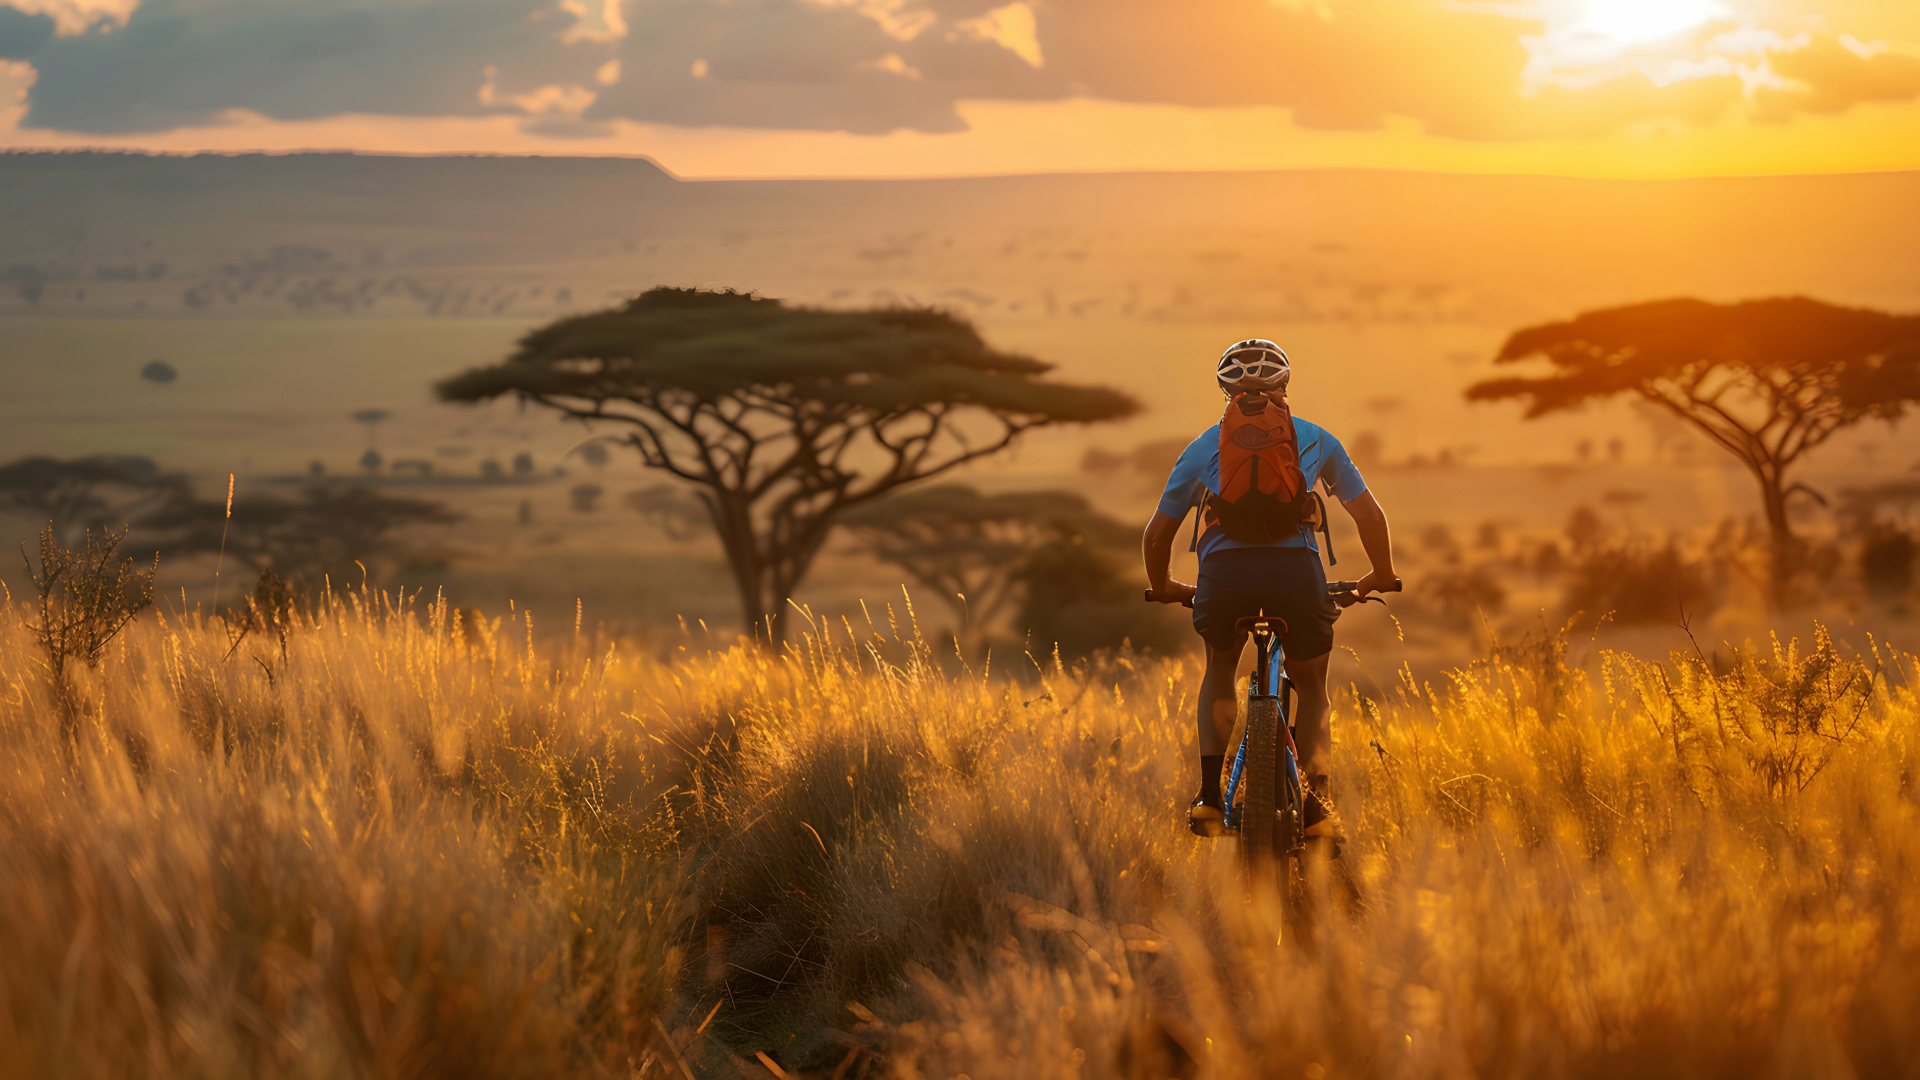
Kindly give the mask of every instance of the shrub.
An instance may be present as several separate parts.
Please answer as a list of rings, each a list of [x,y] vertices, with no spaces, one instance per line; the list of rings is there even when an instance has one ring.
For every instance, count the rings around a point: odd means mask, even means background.
[[[1017,622],[1026,632],[1033,654],[1051,653],[1056,645],[1064,656],[1079,657],[1129,641],[1137,648],[1173,653],[1192,647],[1193,635],[1164,606],[1143,604],[1136,566],[1126,564],[1115,551],[1078,536],[1045,541],[1028,550],[1016,574],[1023,599]]]
[[[95,669],[108,643],[152,601],[157,557],[153,569],[137,570],[132,558],[116,559],[117,548],[126,535],[87,530],[84,548],[76,553],[60,544],[51,525],[41,532],[38,567],[28,557],[27,570],[36,593],[36,620],[28,625],[42,653],[65,737],[74,737],[84,704],[68,668],[73,661]]]
[[[1581,504],[1571,513],[1564,531],[1569,541],[1576,551],[1596,546],[1604,539],[1607,530],[1599,515],[1590,507]]]
[[[1920,552],[1910,532],[1880,525],[1867,534],[1862,542],[1858,558],[1861,581],[1871,593],[1903,595],[1911,589],[1916,552]]]
[[[1480,614],[1496,614],[1504,609],[1507,594],[1494,569],[1486,564],[1431,575],[1420,583],[1420,592],[1442,612],[1456,621],[1470,620]]]
[[[1710,612],[1715,605],[1703,567],[1685,557],[1673,541],[1652,549],[1635,545],[1588,547],[1578,552],[1572,564],[1562,604],[1571,612],[1584,612],[1588,620],[1607,618],[1620,625],[1679,623],[1685,617]]]

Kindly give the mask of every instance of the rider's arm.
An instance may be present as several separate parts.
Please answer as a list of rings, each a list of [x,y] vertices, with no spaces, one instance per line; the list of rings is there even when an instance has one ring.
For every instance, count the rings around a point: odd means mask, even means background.
[[[1143,536],[1143,558],[1154,600],[1171,604],[1184,602],[1195,594],[1194,586],[1170,580],[1169,573],[1172,548],[1181,524],[1200,491],[1211,447],[1218,445],[1208,439],[1209,432],[1191,442],[1175,463],[1155,512],[1147,523]]]
[[[1358,582],[1357,593],[1362,596],[1392,584],[1396,579],[1393,563],[1391,536],[1387,518],[1370,489],[1343,504],[1355,522],[1363,546],[1372,566],[1372,571]]]
[[[1147,524],[1143,534],[1143,555],[1147,576],[1155,598],[1164,603],[1180,603],[1194,594],[1194,586],[1171,580],[1169,575],[1172,548],[1182,521],[1157,510]]]

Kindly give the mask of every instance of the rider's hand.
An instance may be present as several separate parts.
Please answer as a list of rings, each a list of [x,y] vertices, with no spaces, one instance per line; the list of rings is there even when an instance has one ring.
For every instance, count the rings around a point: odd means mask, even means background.
[[[1376,592],[1390,587],[1399,579],[1393,575],[1374,570],[1370,572],[1357,582],[1353,602],[1359,602],[1372,592]]]
[[[1197,593],[1194,585],[1175,581],[1170,579],[1164,588],[1153,590],[1153,598],[1156,602],[1164,604],[1182,604],[1191,599]]]

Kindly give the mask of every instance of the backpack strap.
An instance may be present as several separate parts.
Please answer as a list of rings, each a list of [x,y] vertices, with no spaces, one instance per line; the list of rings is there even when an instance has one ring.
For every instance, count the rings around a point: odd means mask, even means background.
[[[1320,512],[1320,531],[1322,535],[1326,554],[1329,565],[1337,565],[1337,558],[1334,553],[1330,533],[1329,514],[1324,500],[1318,492],[1312,492],[1312,497],[1319,502]]]
[[[1189,548],[1190,552],[1197,552],[1197,542],[1205,512],[1207,490],[1204,480],[1197,485],[1197,490],[1193,501],[1194,515],[1194,526]]]
[[[1308,479],[1308,491],[1319,504],[1320,529],[1328,565],[1337,565],[1337,557],[1334,553],[1331,541],[1329,513],[1324,498],[1314,488],[1317,478]],[[1320,440],[1316,440],[1298,451],[1298,460],[1304,465],[1308,451],[1318,446]]]

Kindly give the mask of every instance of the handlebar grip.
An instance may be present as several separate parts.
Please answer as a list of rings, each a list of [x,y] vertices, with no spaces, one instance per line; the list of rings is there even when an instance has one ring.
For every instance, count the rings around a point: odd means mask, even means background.
[[[1340,595],[1353,593],[1357,591],[1359,583],[1355,581],[1340,581],[1329,583],[1328,588],[1329,595]],[[1391,585],[1374,590],[1374,593],[1402,592],[1404,588],[1404,583],[1402,579],[1396,578]]]
[[[1143,598],[1146,602],[1155,603],[1159,602],[1153,589],[1149,588],[1144,591]],[[1192,597],[1181,601],[1181,606],[1191,609],[1193,605]]]

